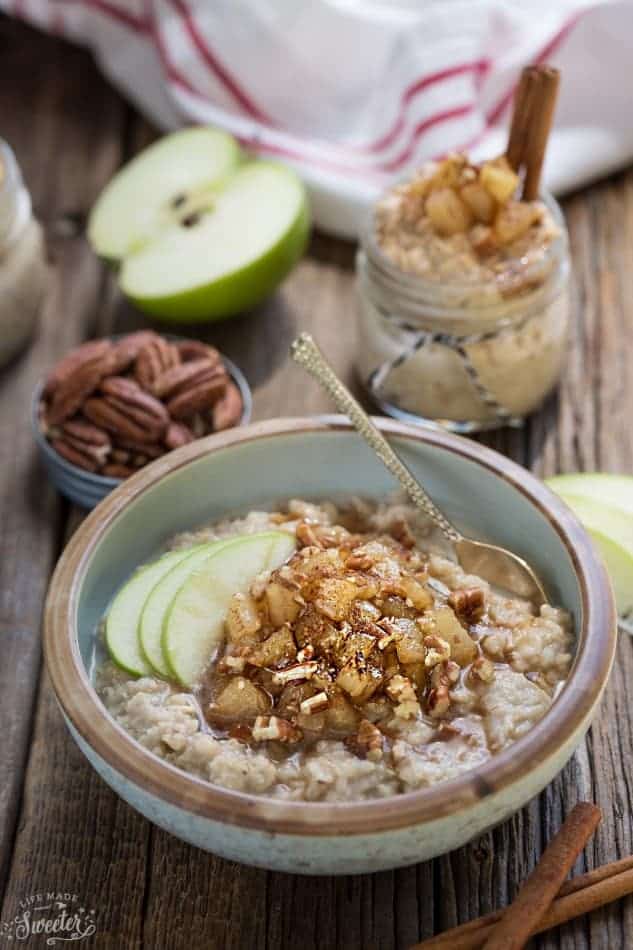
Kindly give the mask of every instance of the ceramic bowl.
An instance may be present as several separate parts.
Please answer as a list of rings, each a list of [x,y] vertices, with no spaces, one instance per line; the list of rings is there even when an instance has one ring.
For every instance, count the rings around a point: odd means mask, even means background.
[[[120,796],[156,824],[192,844],[231,859],[258,866],[301,873],[359,873],[412,864],[457,847],[506,818],[539,792],[566,763],[588,728],[608,677],[616,641],[615,608],[607,576],[583,528],[563,503],[529,472],[487,448],[447,433],[380,419],[378,425],[443,508],[462,530],[507,546],[526,558],[545,580],[552,601],[571,610],[578,635],[577,653],[569,679],[547,715],[522,738],[478,768],[443,784],[386,799],[351,803],[303,803],[266,799],[215,787],[178,770],[144,750],[111,719],[95,693],[88,673],[98,624],[115,592],[139,564],[147,560],[175,533],[229,513],[275,503],[289,497],[324,498],[355,494],[382,498],[395,489],[391,476],[341,417],[268,421],[198,440],[152,463],[111,493],[75,532],[56,569],[46,603],[44,645],[53,686],[72,736],[97,771]]]
[[[75,504],[90,510],[122,483],[123,479],[104,476],[89,472],[69,462],[59,454],[41,432],[38,420],[39,407],[44,384],[42,380],[34,390],[31,406],[31,425],[35,440],[49,478],[57,490]],[[230,376],[240,391],[242,397],[243,407],[242,417],[238,425],[243,425],[249,422],[252,409],[252,396],[249,384],[240,369],[223,354],[222,360]],[[181,339],[176,337],[168,337],[174,340]]]

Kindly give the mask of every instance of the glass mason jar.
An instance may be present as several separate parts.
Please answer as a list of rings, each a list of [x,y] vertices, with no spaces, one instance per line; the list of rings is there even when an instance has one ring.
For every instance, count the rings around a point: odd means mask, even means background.
[[[13,153],[7,143],[0,139],[0,366],[5,365],[20,351],[33,334],[43,298],[48,277],[45,249],[41,226],[32,215],[31,201]]]
[[[428,279],[401,270],[379,249],[371,226],[363,235],[357,258],[358,316],[357,370],[373,401],[385,413],[404,420],[440,423],[451,430],[465,433],[507,425],[520,425],[524,417],[542,403],[559,379],[565,352],[569,319],[568,282],[570,267],[567,232],[560,208],[549,194],[543,198],[560,232],[533,260],[516,262],[521,269],[521,281],[513,294],[502,296],[495,281],[460,283],[450,279]]]

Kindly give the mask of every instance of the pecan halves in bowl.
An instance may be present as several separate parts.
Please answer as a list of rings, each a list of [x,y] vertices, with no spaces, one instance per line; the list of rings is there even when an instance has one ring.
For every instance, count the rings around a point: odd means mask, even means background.
[[[167,370],[179,364],[181,359],[178,349],[175,345],[155,334],[155,337],[142,346],[138,353],[134,366],[134,376],[142,388],[149,392],[157,379]]]
[[[243,412],[243,405],[241,393],[237,386],[231,381],[227,382],[225,390],[213,407],[212,412],[213,431],[218,432],[233,427],[239,423]]]
[[[53,385],[53,393],[47,416],[48,424],[55,425],[73,416],[81,407],[84,401],[97,387],[102,379],[110,373],[112,364],[112,348],[109,342],[106,350],[100,349],[93,351],[84,351],[81,359],[73,364],[71,369],[67,369],[61,376],[57,376],[56,381]]]
[[[64,357],[45,381],[36,411],[38,429],[62,458],[88,472],[114,478],[124,478],[155,459],[198,438],[240,423],[246,411],[241,388],[234,383],[218,351],[199,340],[173,342],[152,330],[140,330],[114,341],[98,340],[83,344]],[[240,382],[239,372],[231,366],[230,372]]]
[[[224,393],[227,383],[227,373],[221,365],[213,368],[202,380],[186,387],[167,402],[167,410],[172,418],[178,420],[189,418],[197,412],[212,407],[215,401]]]

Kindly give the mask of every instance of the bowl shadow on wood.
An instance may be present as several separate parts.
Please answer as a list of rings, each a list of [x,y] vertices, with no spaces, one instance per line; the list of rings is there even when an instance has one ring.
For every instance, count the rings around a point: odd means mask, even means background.
[[[225,320],[209,323],[170,323],[151,320],[121,296],[116,301],[113,333],[118,334],[145,328],[150,324],[158,333],[170,334],[202,340],[218,348],[242,370],[253,389],[266,382],[287,359],[290,343],[297,333],[295,317],[281,289],[252,310]]]

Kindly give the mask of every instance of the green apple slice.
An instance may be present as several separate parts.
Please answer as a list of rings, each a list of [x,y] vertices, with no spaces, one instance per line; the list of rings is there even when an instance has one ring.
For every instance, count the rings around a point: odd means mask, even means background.
[[[293,171],[276,163],[260,161],[240,166],[221,187],[187,210],[187,214],[170,223],[123,260],[120,275],[121,290],[142,309],[157,317],[177,321],[195,321],[221,318],[249,309],[270,293],[291,269],[303,252],[307,241],[309,221],[304,188]]]
[[[224,634],[224,621],[230,600],[235,593],[247,592],[254,578],[263,571],[276,568],[286,561],[294,551],[296,544],[294,537],[288,533],[272,531],[250,535],[243,535],[228,543],[202,563],[197,571],[188,578],[175,596],[164,623],[163,634],[163,651],[166,662],[175,678],[185,686],[192,687],[197,681],[221,642]]]
[[[152,240],[155,234],[187,214],[192,204],[202,200],[207,191],[217,186],[240,162],[240,151],[236,140],[223,131],[206,127],[197,127],[178,131],[161,139],[147,148],[118,172],[100,195],[91,213],[88,225],[88,237],[95,251],[102,257],[119,260],[134,249]]]
[[[116,664],[135,676],[152,675],[152,670],[141,650],[138,634],[139,622],[146,599],[156,584],[178,563],[190,555],[192,548],[167,553],[156,561],[138,570],[119,592],[113,602],[106,619],[105,632],[106,644],[111,657]]]
[[[633,609],[633,509],[624,507],[627,503],[626,482],[632,483],[633,479],[615,476],[586,476],[593,481],[593,485],[585,486],[585,476],[559,476],[547,480],[547,485],[558,494],[574,512],[586,528],[603,556],[614,588],[618,612],[625,617]],[[619,484],[615,486],[613,491],[607,491],[605,482],[603,491],[599,495],[597,478],[618,479]],[[585,495],[569,493],[572,486],[576,492],[580,486]],[[615,507],[616,498],[623,507]]]
[[[633,476],[619,475],[598,472],[560,475],[547,479],[547,483],[552,490],[564,497],[569,495],[578,498],[582,498],[615,508],[633,517]]]
[[[176,594],[188,577],[212,554],[226,544],[226,539],[208,543],[186,552],[187,556],[178,560],[170,570],[159,578],[143,604],[138,627],[138,634],[142,654],[156,672],[167,678],[172,674],[164,659],[162,647],[162,633],[164,620]]]

